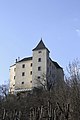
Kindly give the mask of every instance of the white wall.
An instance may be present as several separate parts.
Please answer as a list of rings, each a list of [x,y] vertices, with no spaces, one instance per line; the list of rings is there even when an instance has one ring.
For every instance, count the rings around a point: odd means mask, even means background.
[[[43,73],[46,74],[47,72],[47,61],[48,53],[47,49],[43,49],[41,50],[37,50],[33,51],[33,66],[32,70],[33,72],[32,79],[32,83],[33,87],[35,87],[40,86],[36,79],[37,79],[37,77],[42,75]],[[38,67],[41,66],[41,71],[38,71]],[[41,58],[41,62],[38,62],[38,58]],[[38,52],[41,51],[41,53]]]
[[[31,89],[32,87],[32,75],[29,73],[32,71],[32,67],[31,66],[32,60],[27,60],[29,61],[18,62],[16,65],[16,74],[15,85],[15,89],[25,89],[26,88],[27,89]],[[25,76],[22,76],[22,72],[25,72]],[[22,65],[25,64],[25,68],[22,68]],[[24,84],[21,83],[24,82]]]
[[[10,92],[14,93],[15,85],[15,81],[14,76],[15,76],[16,64],[10,67],[10,85],[9,92]]]

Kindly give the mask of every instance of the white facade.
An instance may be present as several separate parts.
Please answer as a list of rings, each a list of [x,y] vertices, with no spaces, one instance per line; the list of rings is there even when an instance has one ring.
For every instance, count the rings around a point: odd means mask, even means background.
[[[10,69],[10,83],[9,92],[14,93],[15,87],[15,76],[16,64],[15,64],[11,66]]]
[[[32,79],[33,83],[32,81],[33,85],[33,87],[37,87],[39,84],[38,79],[40,79],[40,78],[44,73],[46,76],[47,70],[47,56],[48,52],[47,54],[48,51],[46,49],[42,49],[42,50],[33,51],[33,67],[32,72],[33,70]],[[36,79],[37,79],[37,80],[36,81]]]
[[[30,60],[26,61],[22,62],[24,61],[20,62],[19,61],[16,65],[16,72],[15,77],[16,75],[15,80],[15,90],[23,89],[27,89],[25,88],[30,89],[31,89],[32,85],[32,68],[31,63],[32,65],[32,60]]]
[[[45,46],[42,40],[41,40],[37,46],[33,49],[33,56],[31,57],[25,58],[16,62],[15,64],[10,67],[10,87],[9,91],[12,93],[22,91],[26,91],[31,90],[35,87],[37,87],[47,84],[54,84],[54,81],[61,80],[63,80],[64,79],[63,70],[56,62],[52,61],[50,57],[49,56],[49,51]],[[43,77],[44,75],[44,79]]]

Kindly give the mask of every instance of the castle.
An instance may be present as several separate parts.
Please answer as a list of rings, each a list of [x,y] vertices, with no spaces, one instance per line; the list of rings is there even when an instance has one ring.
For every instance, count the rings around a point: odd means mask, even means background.
[[[13,94],[17,92],[25,91],[29,91],[36,87],[45,87],[46,89],[46,86],[51,86],[49,85],[53,86],[55,80],[57,82],[64,79],[64,75],[62,67],[60,67],[58,63],[52,60],[49,56],[50,51],[49,50],[45,45],[42,40],[43,39],[41,39],[38,45],[32,50],[33,52],[33,53],[32,57],[22,58],[24,59],[18,60],[16,58],[16,63],[11,66],[10,67],[10,81],[9,92]]]

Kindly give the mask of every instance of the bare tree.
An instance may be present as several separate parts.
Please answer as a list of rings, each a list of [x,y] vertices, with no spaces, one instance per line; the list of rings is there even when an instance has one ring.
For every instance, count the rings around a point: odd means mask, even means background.
[[[45,90],[50,91],[54,85],[55,84],[55,80],[51,81],[50,78],[50,76],[48,76],[44,73],[39,77],[35,77],[36,82],[35,82],[37,86],[37,88],[43,88],[43,90]]]
[[[72,114],[72,119],[75,120],[77,119],[78,120],[80,119],[80,63],[78,59],[76,59],[71,63],[69,63],[68,70],[67,68],[69,75],[69,77],[67,79],[69,83],[70,95],[70,99],[69,99],[71,107],[71,112],[72,110],[71,116]]]
[[[4,97],[7,97],[8,93],[8,87],[9,89],[8,85],[4,84],[2,85],[0,85],[0,95]]]

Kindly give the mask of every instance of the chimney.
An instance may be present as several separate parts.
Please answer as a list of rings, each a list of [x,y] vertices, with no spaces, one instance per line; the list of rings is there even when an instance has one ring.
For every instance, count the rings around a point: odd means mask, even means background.
[[[16,62],[17,64],[17,60],[16,58]]]
[[[18,57],[18,61],[20,61],[20,57]]]

